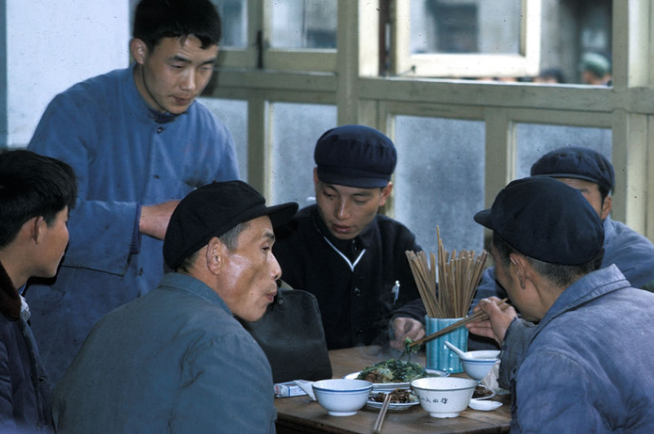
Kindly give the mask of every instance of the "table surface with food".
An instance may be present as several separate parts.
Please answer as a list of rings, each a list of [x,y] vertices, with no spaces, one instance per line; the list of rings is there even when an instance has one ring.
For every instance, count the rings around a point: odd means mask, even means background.
[[[486,396],[479,396],[484,402],[504,404],[491,411],[483,411],[488,405],[477,407],[483,410],[474,410],[469,407],[462,411],[457,417],[447,418],[432,417],[428,412],[424,410],[410,390],[408,382],[390,378],[376,378],[382,381],[390,381],[391,384],[374,382],[374,386],[367,404],[352,416],[342,417],[329,415],[326,409],[306,395],[287,398],[276,398],[275,403],[278,413],[277,430],[278,434],[320,433],[347,434],[371,433],[376,422],[386,393],[394,393],[383,421],[381,432],[389,434],[398,433],[410,434],[417,433],[499,433],[509,432],[510,416],[510,395],[485,390],[482,386],[475,391],[475,397],[480,393]],[[388,367],[390,359],[398,360],[398,355],[387,352],[376,346],[369,346],[329,351],[334,378],[357,378],[361,372],[374,371],[374,365]],[[411,362],[424,366],[425,358],[423,353],[411,354]],[[399,368],[402,374],[413,375],[412,369],[420,369],[402,363]],[[388,371],[374,372],[368,379],[372,379],[376,376],[389,376]],[[429,376],[447,376],[441,371],[426,371]],[[449,377],[469,378],[464,374],[453,374]],[[390,368],[398,368],[394,363],[390,362]]]

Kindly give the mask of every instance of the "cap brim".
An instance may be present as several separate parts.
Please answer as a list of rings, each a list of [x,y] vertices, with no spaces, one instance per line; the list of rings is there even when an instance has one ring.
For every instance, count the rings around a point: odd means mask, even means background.
[[[293,202],[290,202],[281,204],[267,207],[267,211],[265,215],[269,215],[273,228],[278,227],[286,223],[291,220],[296,213],[299,207],[297,203]]]
[[[487,209],[479,212],[474,215],[474,220],[478,223],[489,229],[494,230],[492,223],[491,214],[491,209]]]
[[[357,188],[383,188],[387,186],[389,181],[387,178],[361,177],[350,177],[339,174],[321,173],[319,169],[318,176],[319,180],[325,184],[340,185]]]

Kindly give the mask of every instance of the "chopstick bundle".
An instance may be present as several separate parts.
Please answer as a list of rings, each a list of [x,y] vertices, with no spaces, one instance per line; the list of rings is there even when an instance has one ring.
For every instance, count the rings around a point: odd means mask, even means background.
[[[475,313],[470,315],[465,318],[438,331],[422,338],[407,345],[409,347],[420,345],[424,343],[440,337],[449,333],[454,330],[459,328],[470,322],[478,320],[484,320],[488,319],[488,315],[484,311],[479,311]],[[503,311],[507,309],[510,305],[507,298],[504,298],[497,306]]]
[[[429,263],[424,252],[415,253],[410,251],[406,252],[413,275],[428,315],[433,318],[452,318],[465,317],[470,307],[477,287],[482,275],[488,254],[484,249],[480,255],[476,255],[474,251],[461,250],[457,256],[456,249],[450,254],[444,250],[438,225],[437,227],[438,245],[437,259],[432,252]]]

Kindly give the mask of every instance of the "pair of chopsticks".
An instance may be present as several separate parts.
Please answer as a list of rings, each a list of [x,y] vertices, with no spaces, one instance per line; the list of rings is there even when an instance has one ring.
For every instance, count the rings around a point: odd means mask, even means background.
[[[373,427],[373,434],[381,434],[382,425],[390,403],[391,399],[391,394],[390,392],[386,394],[382,407]]]
[[[459,328],[470,322],[488,319],[488,315],[484,311],[479,311],[465,318],[432,334],[422,338],[407,345],[409,347],[411,347],[422,344],[447,334],[454,330]],[[505,298],[497,306],[503,311],[509,307],[508,300],[509,299]]]

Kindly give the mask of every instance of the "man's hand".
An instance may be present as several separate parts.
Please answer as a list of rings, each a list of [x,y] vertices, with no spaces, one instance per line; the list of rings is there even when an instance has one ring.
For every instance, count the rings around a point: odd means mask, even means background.
[[[495,339],[501,347],[504,340],[505,335],[513,319],[517,317],[517,313],[513,307],[509,306],[506,310],[502,311],[497,305],[502,301],[496,297],[489,297],[491,298],[482,299],[472,312],[484,311],[489,317],[489,319],[471,322],[465,325],[471,333]]]
[[[139,222],[139,231],[144,234],[162,240],[164,239],[165,233],[172,213],[180,202],[179,200],[174,200],[154,205],[146,206],[142,206],[141,210],[141,214]]]
[[[421,322],[409,317],[399,317],[392,320],[392,325],[395,338],[389,343],[391,347],[402,352],[404,349],[404,344],[406,337],[415,341],[425,336],[425,329]]]

